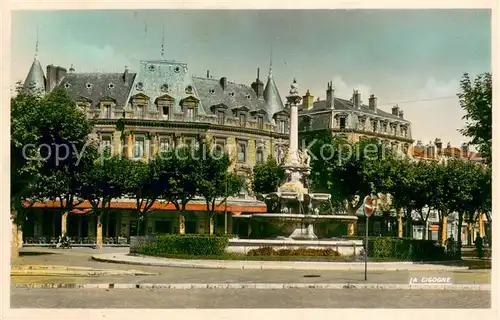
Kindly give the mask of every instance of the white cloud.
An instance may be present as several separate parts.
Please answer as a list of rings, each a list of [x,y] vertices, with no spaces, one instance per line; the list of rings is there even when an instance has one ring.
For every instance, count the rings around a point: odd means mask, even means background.
[[[357,90],[361,94],[362,102],[367,103],[368,96],[372,93],[372,89],[370,85],[362,84],[349,84],[344,81],[340,76],[336,76],[331,80],[335,91],[335,96],[341,98],[348,99],[352,98],[353,90]]]

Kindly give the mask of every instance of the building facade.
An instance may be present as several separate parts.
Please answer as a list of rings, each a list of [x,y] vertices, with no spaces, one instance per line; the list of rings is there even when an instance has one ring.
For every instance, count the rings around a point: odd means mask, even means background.
[[[349,141],[354,142],[364,138],[375,138],[386,145],[411,156],[413,143],[411,129],[411,122],[404,118],[404,112],[396,104],[392,109],[391,113],[386,112],[378,108],[377,103],[377,98],[372,93],[368,99],[368,106],[362,102],[361,95],[358,90],[354,90],[351,99],[345,99],[336,97],[332,82],[327,83],[326,97],[324,101],[319,98],[314,102],[314,97],[308,90],[303,97],[303,101],[301,109],[299,113],[299,133],[304,134],[316,131],[325,130],[329,130],[335,135],[344,135]]]
[[[77,105],[94,123],[94,133],[98,138],[102,148],[113,154],[121,154],[130,158],[147,161],[163,150],[180,145],[191,145],[205,139],[227,150],[232,160],[231,170],[244,177],[245,183],[238,196],[229,198],[227,206],[219,207],[215,210],[230,212],[226,224],[209,220],[204,212],[205,208],[204,201],[195,198],[188,206],[188,213],[181,215],[175,212],[173,207],[159,203],[154,206],[147,225],[140,228],[149,232],[178,233],[233,232],[231,215],[246,212],[265,212],[266,208],[264,204],[256,200],[251,190],[251,175],[254,165],[265,160],[269,156],[281,158],[288,146],[289,114],[283,104],[270,69],[266,85],[261,81],[259,68],[256,80],[249,85],[234,83],[223,77],[214,79],[208,70],[206,77],[195,77],[191,75],[186,63],[163,60],[153,60],[141,61],[136,73],[126,69],[121,73],[78,73],[72,66],[68,71],[60,66],[47,65],[45,74],[39,61],[35,58],[23,86],[24,90],[45,94],[57,89],[65,90]],[[80,241],[92,242],[97,228],[101,228],[105,238],[122,239],[135,234],[139,223],[135,209],[135,202],[128,199],[117,199],[112,205],[109,217],[103,217],[102,225],[96,224],[95,216],[83,214],[90,211],[90,206],[85,202],[68,214],[61,215],[55,203],[39,203],[34,206],[36,210],[28,218],[24,232],[25,242],[49,241],[64,232]]]

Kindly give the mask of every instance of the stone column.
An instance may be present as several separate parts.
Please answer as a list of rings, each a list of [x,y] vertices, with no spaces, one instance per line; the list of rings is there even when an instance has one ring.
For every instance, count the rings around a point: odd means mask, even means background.
[[[130,132],[127,137],[128,137],[127,144],[127,156],[130,158],[134,157],[133,156],[134,143],[133,142],[133,136]]]
[[[61,217],[61,235],[67,234],[67,222],[68,212],[65,212]]]
[[[397,221],[398,233],[398,237],[403,237],[403,216],[400,208],[397,214]]]
[[[184,233],[185,235],[185,219],[184,215],[180,214],[179,215],[179,234],[183,235]]]
[[[355,222],[348,222],[347,229],[347,235],[353,237],[351,236],[355,236]]]
[[[444,246],[448,237],[447,236],[447,226],[448,222],[447,215],[443,215],[442,227],[441,244]]]
[[[293,83],[292,83],[289,96],[287,96],[287,101],[290,107],[290,119],[289,142],[289,155],[288,162],[291,164],[299,164],[298,153],[298,105],[302,99],[298,93],[298,85],[296,80],[294,79]]]
[[[214,221],[213,217],[209,217],[209,234],[212,235],[214,234],[215,228]]]
[[[98,214],[97,217],[97,221],[96,240],[96,245],[98,249],[102,248],[103,244],[103,236],[102,223],[101,218],[102,220],[101,214]]]
[[[484,215],[484,213],[482,212],[480,212],[478,216],[479,222],[479,232],[481,237],[484,237],[485,235]]]

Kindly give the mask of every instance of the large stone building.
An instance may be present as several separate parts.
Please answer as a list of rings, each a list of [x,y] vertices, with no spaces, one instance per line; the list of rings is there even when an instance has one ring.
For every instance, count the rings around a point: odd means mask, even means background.
[[[120,73],[78,73],[72,66],[68,71],[60,66],[47,65],[45,74],[39,61],[35,58],[24,84],[24,89],[44,93],[59,89],[66,90],[79,108],[95,122],[94,130],[103,147],[115,154],[120,153],[130,158],[148,160],[161,150],[181,144],[192,144],[204,138],[225,148],[233,160],[232,169],[245,178],[246,184],[238,196],[229,198],[227,208],[229,215],[228,224],[210,221],[204,213],[206,203],[195,199],[188,206],[188,213],[181,215],[172,211],[172,205],[157,203],[146,227],[149,232],[174,233],[201,233],[213,231],[214,225],[222,227],[215,232],[224,232],[226,226],[229,233],[233,232],[231,215],[243,212],[265,212],[266,207],[254,198],[250,190],[251,174],[254,165],[265,160],[268,156],[281,157],[288,143],[288,113],[284,107],[270,70],[266,85],[261,81],[258,68],[256,80],[250,85],[234,83],[223,77],[214,79],[208,70],[206,77],[192,77],[186,63],[162,60],[141,61],[136,73],[126,69]],[[89,210],[90,206],[84,203],[68,216],[57,214],[50,203],[36,204],[44,209],[30,217],[25,225],[24,237],[28,239],[45,237],[45,242],[66,230],[69,236],[92,242],[97,228],[102,227],[105,238],[127,238],[136,232],[139,221],[135,210],[135,200],[121,199],[112,202],[113,211],[108,217],[104,217],[103,225],[96,225],[94,217],[81,214]]]
[[[411,155],[411,149],[413,141],[411,131],[411,122],[405,119],[403,111],[397,105],[393,106],[391,114],[378,108],[377,103],[377,98],[372,94],[368,97],[368,106],[362,102],[361,93],[354,89],[351,99],[345,99],[336,97],[332,82],[327,83],[326,97],[324,101],[318,98],[314,102],[314,97],[308,90],[303,97],[301,110],[299,116],[299,130],[302,134],[322,130],[331,130],[334,135],[341,134],[353,142],[366,137],[378,139],[381,142],[406,154]]]

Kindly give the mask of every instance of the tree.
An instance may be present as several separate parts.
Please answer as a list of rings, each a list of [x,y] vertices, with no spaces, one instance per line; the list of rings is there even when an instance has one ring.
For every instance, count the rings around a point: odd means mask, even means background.
[[[237,194],[243,184],[242,178],[237,175],[236,173],[228,172],[231,161],[229,156],[227,153],[211,152],[203,157],[199,160],[200,179],[197,182],[197,193],[205,199],[207,211],[209,216],[209,220],[212,224],[213,219],[216,214],[215,208],[217,199],[221,199],[219,205],[228,200],[227,197]],[[214,233],[213,232],[212,228],[210,228],[210,234]]]
[[[378,141],[371,139],[362,140],[352,143],[341,137],[331,137],[331,133],[325,132],[312,137],[315,142],[310,149],[311,159],[311,177],[313,189],[318,191],[331,193],[333,202],[347,203],[347,213],[353,215],[361,206],[366,195],[381,193],[386,193],[388,182],[387,167],[385,163],[387,159],[392,157],[392,152]]]
[[[255,194],[264,195],[277,191],[284,179],[285,172],[283,168],[279,165],[274,157],[269,156],[266,162],[255,165],[253,169],[253,174],[252,189]],[[272,212],[276,209],[273,208],[274,202],[264,197],[265,204],[266,203],[268,212]]]
[[[162,162],[163,174],[167,177],[164,178],[166,185],[164,191],[163,197],[167,202],[172,203],[178,211],[185,211],[187,205],[196,195],[198,191],[198,182],[201,178],[199,160],[204,152],[201,147],[188,147],[182,146],[180,147],[171,149],[161,155],[161,158],[166,160]]]
[[[62,233],[66,233],[67,222],[66,217],[75,207],[83,201],[79,194],[87,170],[91,167],[98,156],[98,142],[95,136],[91,135],[92,125],[81,110],[76,108],[75,104],[64,90],[57,90],[42,98],[40,106],[40,113],[37,117],[35,125],[39,134],[39,139],[35,142],[37,146],[45,146],[39,150],[42,159],[39,180],[45,187],[43,198],[58,201],[62,216]]]
[[[22,235],[22,226],[25,219],[26,205],[31,206],[37,198],[36,189],[38,178],[38,173],[41,163],[35,148],[24,148],[40,139],[38,129],[35,125],[41,112],[39,96],[18,90],[16,96],[11,99],[11,133],[10,158],[11,162],[10,175],[10,199],[12,227],[12,239],[11,254],[13,259],[17,258],[19,246],[18,237]]]
[[[97,233],[96,240],[98,248],[101,248],[103,243],[101,219],[104,214],[109,214],[110,203],[114,199],[119,198],[125,194],[129,188],[130,184],[130,175],[132,164],[132,160],[118,155],[107,158],[102,157],[95,162],[86,172],[83,179],[80,191],[81,196],[84,200],[88,200],[92,207],[92,212],[97,218]]]
[[[471,144],[477,147],[482,156],[486,158],[487,163],[491,164],[492,122],[492,78],[491,73],[484,73],[477,76],[472,83],[469,75],[465,73],[461,81],[461,91],[458,95],[461,106],[466,113],[463,119],[466,120],[466,126],[460,132],[467,137],[471,138]]]
[[[145,229],[143,233],[148,234],[148,214],[151,210],[156,202],[161,199],[164,194],[170,179],[169,173],[165,169],[168,162],[163,157],[159,156],[149,162],[130,160],[130,164],[127,166],[129,169],[129,179],[126,180],[127,185],[125,189],[127,194],[131,195],[136,201],[136,210],[139,221],[137,231],[138,236],[141,232],[141,224],[144,224]]]

